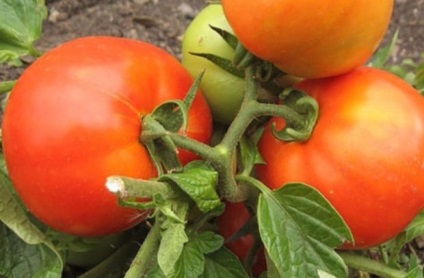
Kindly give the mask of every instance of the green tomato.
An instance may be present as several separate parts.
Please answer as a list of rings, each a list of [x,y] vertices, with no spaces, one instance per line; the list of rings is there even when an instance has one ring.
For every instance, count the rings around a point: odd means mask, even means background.
[[[209,53],[230,60],[234,57],[234,51],[225,41],[220,35],[210,28],[210,25],[227,31],[233,33],[224,15],[221,4],[209,4],[195,17],[186,30],[184,36],[182,46],[182,63],[184,66],[195,79],[204,69],[205,71],[200,87],[209,104],[213,115],[213,119],[217,122],[228,124],[233,120],[239,109],[244,95],[245,83],[244,79],[231,74],[205,58],[196,56],[189,53]]]

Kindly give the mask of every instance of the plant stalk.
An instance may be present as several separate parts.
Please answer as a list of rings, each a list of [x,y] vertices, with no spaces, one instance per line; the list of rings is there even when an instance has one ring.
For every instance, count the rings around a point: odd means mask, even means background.
[[[125,274],[124,278],[137,278],[144,277],[151,269],[157,261],[157,256],[160,243],[160,225],[157,223],[155,223],[145,239],[138,252],[136,256],[132,262],[129,269]]]
[[[347,252],[338,252],[339,256],[343,259],[347,266],[358,270],[363,271],[387,278],[402,278],[406,276],[406,272],[396,269],[392,268],[382,263],[363,256],[361,256]]]

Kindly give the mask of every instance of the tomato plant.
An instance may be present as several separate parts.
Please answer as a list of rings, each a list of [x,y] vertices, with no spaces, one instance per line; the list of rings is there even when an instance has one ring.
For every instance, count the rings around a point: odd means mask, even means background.
[[[240,231],[248,226],[248,221],[252,219],[252,215],[247,208],[244,203],[227,203],[224,213],[217,218],[218,230],[221,235],[226,239],[226,246],[242,261],[249,263],[248,266],[252,267],[253,274],[257,276],[266,270],[266,263],[264,251],[262,244],[253,255],[253,261],[245,261],[254,246],[255,236],[251,233],[255,231],[253,224],[246,229],[246,233]]]
[[[424,206],[424,181],[423,177],[424,145],[424,100],[418,92],[401,79],[384,71],[365,67],[361,67],[347,74],[336,77],[301,82],[298,87],[317,100],[320,107],[319,117],[310,139],[305,142],[284,142],[275,138],[270,129],[266,130],[259,143],[259,148],[266,164],[258,166],[258,176],[270,188],[275,189],[289,182],[303,182],[316,188],[324,195],[342,216],[351,230],[355,242],[346,244],[345,248],[366,248],[385,242],[401,232]],[[284,126],[284,121],[273,118],[270,124],[275,124],[277,128]]]
[[[192,78],[175,58],[155,46],[133,40],[109,37],[87,37],[70,41],[48,52],[26,69],[15,85],[6,106],[2,128],[3,134],[3,148],[8,172],[18,194],[30,212],[49,226],[66,233],[83,236],[98,236],[112,233],[129,228],[146,217],[148,211],[140,211],[119,206],[115,196],[105,189],[105,179],[112,174],[146,179],[156,176],[156,170],[145,147],[140,143],[141,118],[162,102],[173,99],[183,99],[192,83]],[[189,111],[188,125],[185,135],[207,144],[211,133],[211,116],[206,102],[201,94],[197,94]],[[181,150],[178,156],[184,164],[197,157],[194,153]]]
[[[182,46],[182,63],[194,78],[205,70],[200,87],[211,109],[214,120],[221,123],[228,124],[232,121],[239,109],[241,104],[245,87],[244,79],[232,74],[205,58],[194,55],[192,53],[211,54],[230,60],[234,57],[234,51],[217,32],[214,31],[210,26],[217,27],[232,33],[232,31],[223,13],[221,4],[209,4],[198,14],[190,24],[185,31]]]
[[[364,63],[372,55],[386,31],[390,21],[394,0],[385,0],[376,5],[372,2],[363,0],[359,1],[352,0],[338,1],[294,1],[264,0],[260,1],[222,0],[225,15],[238,38],[245,47],[256,56],[273,63],[281,70],[292,75],[311,78],[332,76],[346,72]]]

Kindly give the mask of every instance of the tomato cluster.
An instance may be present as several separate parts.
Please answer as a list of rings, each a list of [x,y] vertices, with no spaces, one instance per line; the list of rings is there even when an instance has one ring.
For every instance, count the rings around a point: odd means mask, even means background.
[[[210,5],[199,16],[203,20],[195,19],[186,34],[185,41],[195,40],[200,46],[203,42],[203,37],[193,38],[192,29],[204,30],[208,24],[214,25],[214,18],[221,17],[218,27],[223,26],[228,30],[233,30],[243,46],[259,58],[270,61],[285,73],[307,79],[295,87],[317,99],[320,109],[319,118],[310,139],[305,142],[283,142],[274,137],[269,127],[258,145],[266,165],[258,166],[258,177],[270,188],[275,189],[289,182],[303,182],[317,188],[337,209],[352,231],[355,242],[345,244],[343,248],[365,248],[379,244],[393,237],[401,231],[422,208],[423,198],[422,162],[424,158],[423,147],[423,112],[424,104],[421,96],[402,80],[386,72],[362,66],[377,48],[389,24],[393,7],[393,0],[384,1],[377,5],[364,1],[343,1],[338,4],[309,1],[293,2],[269,1],[262,3],[231,0],[223,0],[221,6],[231,29],[223,22],[220,5]],[[219,102],[218,107],[229,107],[223,102],[234,99],[231,94],[238,91],[222,87],[208,90],[214,104]],[[216,45],[213,49],[198,50],[228,57],[227,46]],[[270,120],[269,126],[276,123],[279,128],[284,127],[284,121],[276,117]],[[203,66],[194,60],[187,63],[187,67],[192,69]],[[223,82],[219,79],[213,79],[218,85],[223,86],[233,77],[227,73],[228,78]],[[256,26],[254,31],[246,26]],[[193,49],[185,52],[197,51]]]
[[[209,4],[188,26],[183,38],[181,63],[162,49],[144,42],[121,38],[98,36],[75,39],[50,50],[26,69],[15,85],[7,101],[2,126],[2,144],[8,174],[18,195],[29,212],[49,227],[67,234],[88,237],[104,236],[128,230],[147,218],[152,210],[124,207],[105,186],[107,177],[116,176],[152,181],[164,190],[147,198],[138,196],[126,199],[127,203],[145,204],[153,199],[159,208],[161,236],[185,241],[171,250],[181,251],[188,240],[199,241],[196,219],[215,224],[214,228],[225,240],[224,244],[242,261],[251,263],[255,277],[267,269],[266,260],[277,269],[265,240],[256,244],[263,236],[254,211],[246,208],[261,207],[261,196],[294,183],[306,184],[320,193],[339,214],[352,234],[352,241],[345,240],[337,249],[365,249],[384,243],[399,234],[424,207],[424,99],[417,90],[400,78],[384,70],[366,65],[386,32],[394,5],[394,0],[381,0],[378,4],[362,0],[333,1],[221,0],[222,4]],[[282,116],[276,107],[291,109],[287,91],[295,91],[315,101],[318,108],[312,130],[304,141],[279,137],[279,132],[290,126],[290,119]],[[151,133],[143,120],[152,116],[158,106],[169,101],[188,104],[181,125],[173,130],[166,121],[156,122],[160,132]],[[196,165],[212,176],[213,185],[198,184],[200,189],[192,187],[201,175],[181,186],[178,180],[162,175],[189,169],[196,173]],[[157,154],[173,159],[180,166],[198,159],[204,160],[192,167],[167,169],[164,161],[157,158]],[[204,257],[217,251],[212,236],[206,244],[200,244]],[[300,124],[310,121],[311,114],[290,110]],[[263,109],[256,113],[249,113],[248,97],[252,92],[255,105]],[[248,189],[238,183],[237,175],[255,180]],[[156,154],[147,147],[162,147],[167,144],[175,149],[161,149]],[[180,107],[173,107],[158,112],[175,113]],[[192,83],[204,72],[198,89]],[[217,60],[228,62],[233,71],[220,65]],[[149,146],[143,139],[143,132],[152,138]],[[217,216],[222,200],[226,205],[223,213]],[[165,228],[174,227],[177,234],[171,236]],[[210,143],[215,130],[218,143]],[[188,230],[182,223],[192,225]],[[163,260],[166,269],[169,260]]]

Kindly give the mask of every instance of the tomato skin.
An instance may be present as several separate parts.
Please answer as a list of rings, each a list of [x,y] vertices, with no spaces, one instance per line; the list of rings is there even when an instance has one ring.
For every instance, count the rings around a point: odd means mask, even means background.
[[[224,12],[230,24],[240,41],[250,52],[263,59],[273,63],[284,72],[295,76],[311,78],[328,77],[344,73],[366,62],[378,46],[386,31],[391,18],[394,0],[381,0],[377,6],[372,2],[364,0],[323,1],[305,0],[298,1],[264,0],[251,1],[237,0],[221,0]]]
[[[316,99],[320,106],[319,118],[310,139],[304,143],[298,142],[285,143],[274,138],[268,128],[259,142],[259,148],[266,165],[257,166],[258,177],[271,189],[275,189],[289,182],[304,182],[318,189],[330,202],[342,216],[352,231],[355,244],[345,244],[342,248],[366,248],[383,243],[400,233],[424,206],[424,98],[414,89],[400,79],[386,72],[372,68],[362,67],[344,75],[320,80],[307,80],[300,83],[298,87]],[[284,124],[282,120],[272,119],[281,128]]]
[[[187,28],[184,34],[182,46],[182,63],[194,78],[198,76],[204,69],[205,71],[200,87],[211,109],[215,121],[225,124],[229,124],[233,120],[239,109],[244,96],[245,82],[243,79],[231,74],[213,63],[204,58],[192,55],[191,52],[198,53],[210,53],[229,60],[232,60],[234,56],[234,51],[224,40],[220,35],[210,28],[210,25],[223,29],[229,32],[233,33],[224,15],[221,4],[209,4],[197,15]]]
[[[152,111],[155,106],[168,99],[182,99],[192,83],[192,78],[175,58],[158,48],[143,42],[113,37],[85,37],[68,42],[48,52],[28,67],[19,79],[11,94],[6,107],[2,126],[3,134],[3,145],[7,169],[18,194],[31,213],[48,225],[62,232],[82,236],[100,236],[115,233],[129,228],[143,220],[148,213],[118,206],[116,197],[107,191],[104,184],[109,175],[119,175],[147,179],[156,176],[156,171],[145,148],[139,142],[141,127],[140,117]],[[198,94],[189,113],[187,136],[208,143],[211,132],[211,117],[209,109],[202,95]],[[179,158],[185,163],[197,157],[193,154],[181,150]]]
[[[244,203],[226,203],[225,211],[217,218],[218,232],[227,240],[242,228],[252,216]],[[234,240],[225,242],[225,246],[229,249],[243,262],[248,254],[254,243],[254,236],[251,234],[246,234]],[[264,247],[261,246],[255,258],[255,262],[253,263],[252,270],[255,277],[267,270]]]

